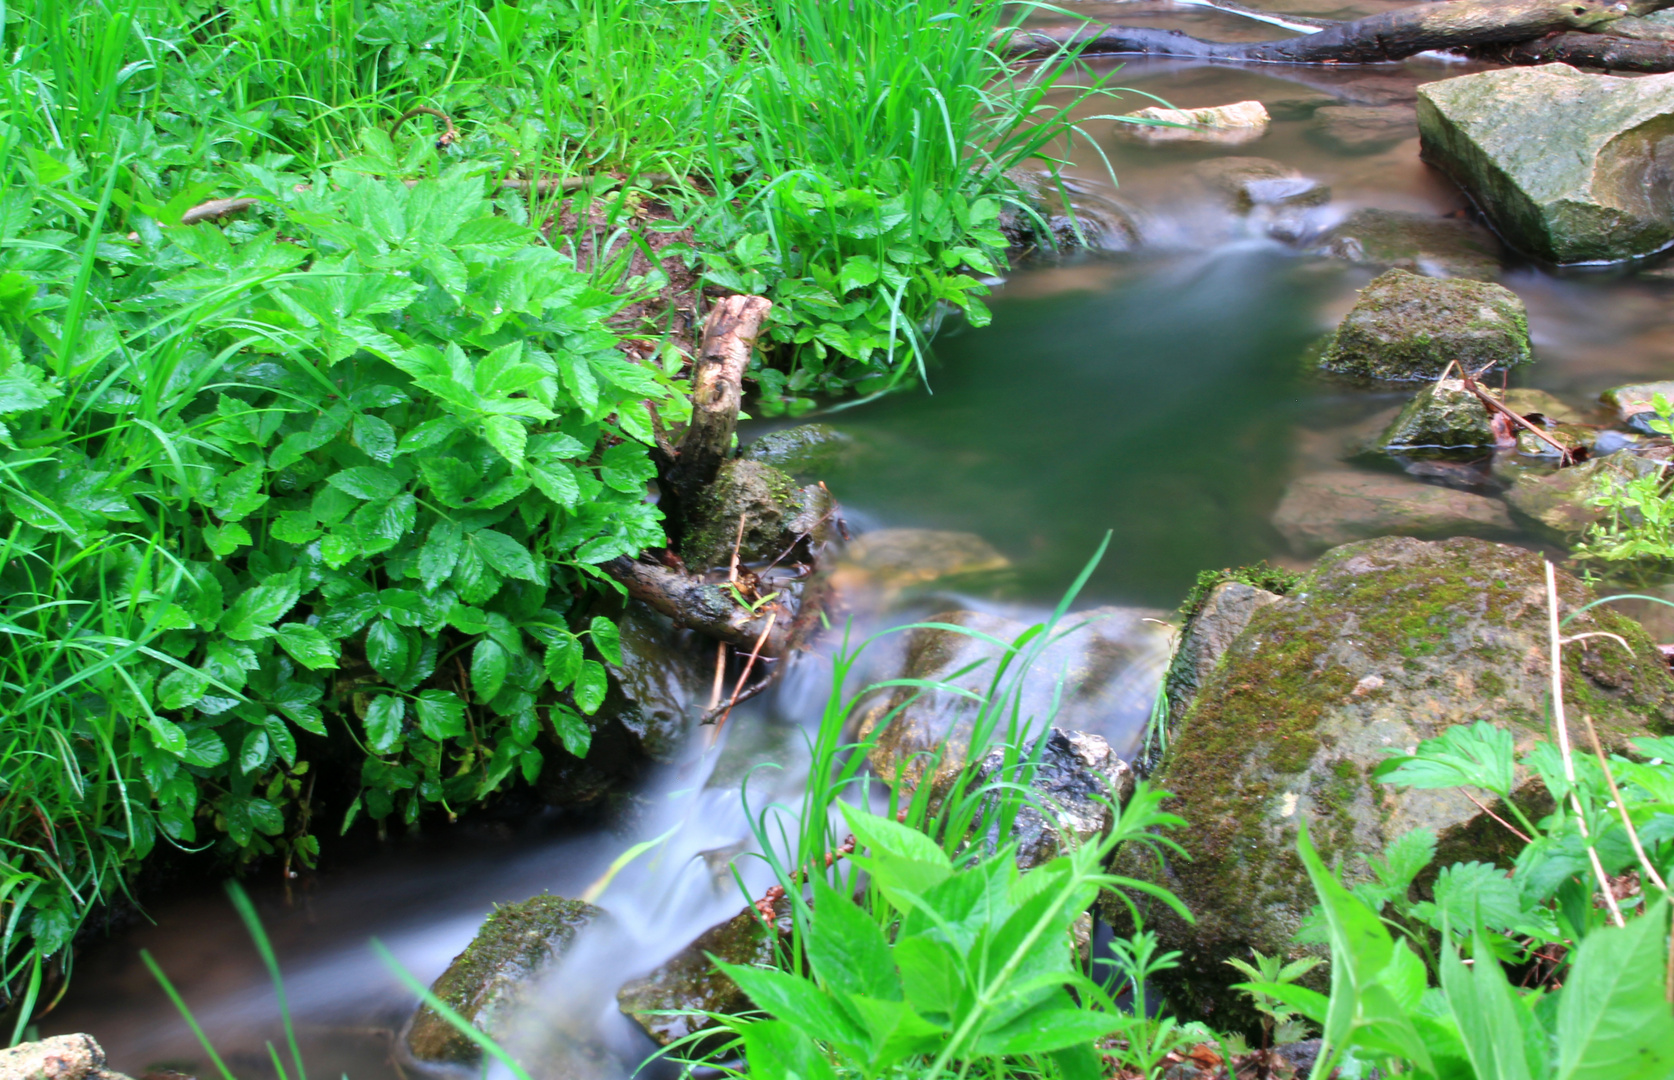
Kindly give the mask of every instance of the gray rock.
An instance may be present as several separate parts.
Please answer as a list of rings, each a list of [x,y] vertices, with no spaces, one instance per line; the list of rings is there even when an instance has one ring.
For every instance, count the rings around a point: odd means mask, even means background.
[[[814,480],[847,463],[855,456],[858,448],[852,437],[827,424],[814,423],[768,432],[753,440],[740,456],[772,466],[803,480]]]
[[[431,987],[433,994],[476,1028],[496,1039],[506,1038],[514,1015],[540,977],[572,946],[579,930],[605,915],[600,909],[582,902],[544,894],[519,903],[499,907],[490,915],[466,949],[456,957]],[[468,1065],[481,1059],[478,1046],[427,1006],[421,1006],[408,1025],[404,1039],[407,1050],[416,1061]]]
[[[1329,187],[1303,175],[1296,170],[1270,159],[1255,157],[1228,156],[1210,159],[1193,167],[1192,174],[1237,212],[1247,213],[1257,206],[1314,206],[1330,201]]]
[[[1674,241],[1674,74],[1626,78],[1584,73],[1562,64],[1479,72],[1420,86],[1418,106],[1424,157],[1448,173],[1468,192],[1508,242],[1530,254],[1558,263],[1619,261],[1652,254]]]
[[[1166,613],[1141,609],[1103,608],[1067,615],[1054,632],[1063,636],[1047,646],[1021,683],[1020,718],[1039,732],[1047,725],[1101,736],[1120,753],[1136,743],[1149,717],[1169,648],[1170,627],[1157,623]],[[965,760],[978,706],[968,695],[898,686],[868,713],[860,729],[863,738],[876,731],[877,739],[868,759],[875,773],[893,783],[899,775],[914,787],[925,779],[924,755],[946,740],[948,748],[931,782],[939,789],[956,775]],[[981,638],[951,630],[918,629],[908,639],[900,677],[941,682],[982,696],[989,692],[1003,649]],[[969,611],[939,614],[926,621],[946,623],[1005,642],[1014,641],[1028,626],[1018,621]],[[1052,716],[1052,705],[1062,681],[1058,713]],[[1002,736],[1006,727],[1003,717],[997,726]]]
[[[816,484],[799,488],[788,474],[763,462],[740,457],[724,463],[715,481],[696,499],[681,548],[682,559],[693,572],[729,565],[736,543],[741,563],[755,563],[774,560],[788,549],[801,544],[821,545],[835,535],[833,504],[830,494]],[[741,517],[745,521],[741,543],[738,532]]]
[[[1460,279],[1434,279],[1393,268],[1373,280],[1360,294],[1355,305],[1325,345],[1318,366],[1333,373],[1394,381],[1436,379],[1454,361],[1474,372],[1490,366],[1508,368],[1530,362],[1531,353],[1525,308],[1518,295],[1494,283]]]
[[[1432,277],[1456,277],[1492,281],[1501,269],[1501,244],[1488,230],[1471,221],[1392,210],[1362,207],[1326,233],[1324,240],[1327,249],[1334,257],[1385,268],[1396,267]]]
[[[1343,543],[1389,535],[1427,537],[1508,535],[1516,529],[1503,503],[1459,489],[1427,484],[1391,474],[1338,470],[1307,474],[1290,483],[1272,517],[1273,524],[1298,554],[1312,554]]]
[[[1512,840],[1458,790],[1402,790],[1374,782],[1368,775],[1392,750],[1405,750],[1453,725],[1483,719],[1507,726],[1523,748],[1547,733],[1548,649],[1543,559],[1528,550],[1466,538],[1429,543],[1406,538],[1384,538],[1331,550],[1287,597],[1258,608],[1200,689],[1152,782],[1178,795],[1167,805],[1189,824],[1170,833],[1188,855],[1163,863],[1127,847],[1117,853],[1114,871],[1169,887],[1198,919],[1189,925],[1158,903],[1143,901],[1145,928],[1159,934],[1161,948],[1181,950],[1181,967],[1157,976],[1181,1020],[1210,1020],[1219,1030],[1236,1030],[1251,1016],[1247,1001],[1227,987],[1239,978],[1223,961],[1255,948],[1271,955],[1298,956],[1294,935],[1316,900],[1295,850],[1298,823],[1304,819],[1325,862],[1351,887],[1371,876],[1364,860],[1416,826],[1438,833],[1441,862],[1508,857]],[[1576,615],[1566,633],[1619,633],[1630,648],[1570,646],[1563,657],[1571,709],[1591,715],[1607,743],[1621,747],[1627,737],[1674,729],[1674,681],[1643,628],[1607,608]],[[1594,598],[1581,581],[1559,570],[1560,608],[1571,613]],[[1124,905],[1105,900],[1102,912],[1120,934],[1132,926]]]
[[[0,1051],[0,1080],[129,1080],[123,1075],[107,1068],[104,1051],[90,1035],[78,1033],[51,1037],[37,1042],[22,1043]]]
[[[1015,841],[1017,866],[1025,872],[1107,833],[1114,821],[1107,799],[1121,806],[1133,790],[1133,775],[1127,763],[1114,753],[1107,742],[1098,736],[1054,727],[1046,733],[1028,783],[1041,808],[1031,803],[1018,811],[1008,834],[1000,837],[998,821],[989,826],[986,837],[992,849]],[[975,787],[1003,780],[1020,782],[1028,769],[1021,760],[1008,772],[1004,766],[1005,750],[992,749],[976,770]]]
[[[713,674],[713,657],[691,647],[671,620],[638,601],[630,601],[618,623],[623,661],[622,665],[606,664],[613,686],[600,715],[615,717],[632,737],[640,753],[648,760],[665,763],[674,761],[684,743],[690,725],[706,707]]]
[[[1418,134],[1416,112],[1411,106],[1400,104],[1379,106],[1357,105],[1322,107],[1314,111],[1310,134],[1320,143],[1345,153],[1374,153]]]

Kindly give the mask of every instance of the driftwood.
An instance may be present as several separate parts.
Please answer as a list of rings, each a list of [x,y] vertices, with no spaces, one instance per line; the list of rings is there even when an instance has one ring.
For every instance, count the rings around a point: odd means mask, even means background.
[[[719,299],[709,311],[693,371],[692,417],[672,455],[663,464],[658,479],[662,505],[672,538],[681,535],[688,511],[701,491],[715,479],[723,462],[731,453],[741,401],[742,381],[757,333],[773,305],[765,297],[737,295]]]
[[[740,648],[753,649],[760,640],[762,656],[781,656],[787,651],[797,630],[796,624],[770,603],[753,610],[737,602],[727,583],[710,583],[695,575],[656,563],[643,562],[624,556],[602,564],[600,568],[625,587],[629,594],[684,626]]]
[[[1674,0],[1632,0],[1615,4],[1601,0],[1441,0],[1329,26],[1316,32],[1282,40],[1240,43],[1210,42],[1176,31],[1091,24],[1072,25],[1015,31],[1005,51],[1014,58],[1042,58],[1067,47],[1079,48],[1083,54],[1109,53],[1148,54],[1219,60],[1299,64],[1391,62],[1428,51],[1518,44],[1555,33],[1596,29],[1627,15],[1644,15],[1674,5]]]
[[[1674,42],[1630,38],[1607,34],[1563,32],[1529,41],[1470,50],[1476,58],[1514,65],[1533,65],[1559,62],[1576,66],[1627,72],[1653,74],[1674,72]]]

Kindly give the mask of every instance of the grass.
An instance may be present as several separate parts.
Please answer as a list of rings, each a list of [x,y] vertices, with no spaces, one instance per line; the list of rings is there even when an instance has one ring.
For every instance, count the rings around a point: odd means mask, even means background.
[[[619,313],[667,284],[660,268],[634,278],[622,256],[574,264],[575,239],[548,227],[565,195],[504,184],[575,176],[609,239],[644,249],[657,231],[694,230],[680,254],[711,288],[766,292],[777,311],[754,372],[764,412],[806,410],[817,397],[879,392],[919,374],[937,322],[956,310],[982,323],[982,278],[1003,266],[1002,210],[1035,213],[1005,171],[1031,160],[1045,170],[1075,131],[1043,95],[1071,58],[1012,73],[988,46],[1007,14],[977,0],[839,5],[800,0],[712,3],[683,0],[97,0],[0,3],[0,568],[0,673],[9,707],[0,727],[0,992],[18,1032],[62,991],[86,912],[121,895],[135,867],[160,845],[304,865],[319,853],[317,809],[331,804],[334,828],[367,816],[397,826],[457,811],[536,775],[554,755],[585,756],[616,644],[614,628],[584,611],[602,560],[662,543],[657,513],[643,502],[652,403],[678,423],[686,385],[666,320],[631,324]],[[244,214],[190,227],[181,216],[204,199],[254,197]],[[359,778],[359,789],[310,797],[324,761]],[[663,344],[654,363],[626,363],[617,344],[634,335]]]

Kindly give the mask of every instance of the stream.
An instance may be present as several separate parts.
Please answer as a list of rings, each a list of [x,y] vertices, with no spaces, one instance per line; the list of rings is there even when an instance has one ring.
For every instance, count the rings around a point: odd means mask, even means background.
[[[1470,212],[1463,194],[1419,160],[1416,124],[1378,132],[1334,130],[1311,112],[1328,94],[1362,106],[1410,105],[1414,85],[1476,69],[1453,59],[1420,57],[1403,64],[1349,70],[1238,68],[1164,59],[1087,65],[1133,92],[1080,107],[1093,143],[1077,144],[1069,174],[1086,199],[1132,221],[1102,234],[1101,249],[1020,270],[995,291],[991,327],[946,329],[923,389],[820,418],[852,436],[858,449],[821,477],[844,506],[851,529],[926,528],[974,533],[996,546],[1016,569],[1001,595],[952,599],[1029,619],[1051,606],[1110,530],[1114,539],[1079,603],[1175,608],[1200,570],[1263,561],[1303,569],[1310,553],[1293,550],[1271,519],[1288,482],[1310,470],[1378,467],[1339,461],[1344,438],[1411,397],[1412,387],[1369,389],[1324,381],[1309,372],[1303,352],[1344,315],[1376,270],[1317,253],[1317,236],[1360,207],[1460,216]],[[682,760],[657,772],[611,829],[578,830],[556,814],[445,825],[349,857],[333,856],[287,900],[273,874],[248,882],[279,956],[309,1071],[359,1080],[413,1077],[393,1049],[413,1001],[367,945],[376,936],[420,979],[430,982],[469,940],[489,907],[545,891],[575,897],[633,843],[673,831],[660,850],[629,865],[601,895],[610,925],[586,935],[549,986],[537,1026],[598,1026],[616,1058],[632,1064],[651,1046],[615,1008],[614,990],[742,906],[715,853],[749,836],[736,785],[737,760],[776,760],[787,768],[751,780],[754,803],[795,798],[803,729],[817,723],[830,680],[829,657],[804,655],[772,691],[740,707],[714,752],[698,736]],[[152,925],[132,925],[82,952],[68,998],[41,1022],[42,1035],[86,1030],[103,1043],[113,1067],[138,1078],[159,1068],[212,1077],[210,1063],[137,955],[145,948],[167,972],[239,1080],[277,1078],[264,1044],[284,1045],[274,993],[241,924],[218,888],[152,905]],[[1587,410],[1610,385],[1674,376],[1674,281],[1645,269],[1558,273],[1511,259],[1500,279],[1526,301],[1537,362],[1512,377]],[[1191,177],[1202,161],[1229,155],[1270,157],[1331,188],[1330,200],[1282,220],[1233,212]],[[1145,93],[1186,109],[1259,98],[1275,116],[1267,130],[1244,144],[1141,141],[1099,117],[1151,105]],[[1229,39],[1273,37],[1280,32],[1215,12],[1122,4],[1121,19]],[[1271,9],[1333,18],[1375,12],[1396,3],[1280,0]],[[920,612],[857,611],[860,623],[877,627]],[[1119,753],[1130,748],[1138,727],[1111,737]],[[745,871],[757,896],[767,880],[760,868]],[[1112,15],[1118,4],[1085,4],[1090,14]],[[744,441],[781,423],[745,425]]]

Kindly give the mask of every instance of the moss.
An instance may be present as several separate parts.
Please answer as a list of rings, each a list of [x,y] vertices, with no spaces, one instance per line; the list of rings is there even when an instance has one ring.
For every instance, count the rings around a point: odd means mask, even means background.
[[[579,929],[603,913],[585,902],[544,894],[519,903],[496,908],[464,951],[458,955],[431,988],[437,997],[476,1027],[490,1034],[502,1005],[515,996],[522,984],[571,946]],[[416,1013],[406,1039],[413,1057],[422,1061],[467,1063],[479,1057],[478,1047],[425,1005]]]
[[[1302,579],[1302,575],[1284,568],[1273,566],[1264,561],[1260,563],[1236,568],[1200,571],[1193,586],[1180,606],[1179,613],[1183,619],[1189,619],[1197,614],[1215,587],[1227,581],[1238,582],[1282,596],[1290,592]]]
[[[1474,370],[1490,365],[1507,368],[1527,363],[1531,356],[1526,317],[1521,300],[1511,291],[1493,283],[1463,279],[1438,280],[1394,268],[1373,280],[1360,294],[1358,302],[1331,337],[1319,361],[1320,367],[1335,373],[1390,380],[1435,379],[1453,360]]]

